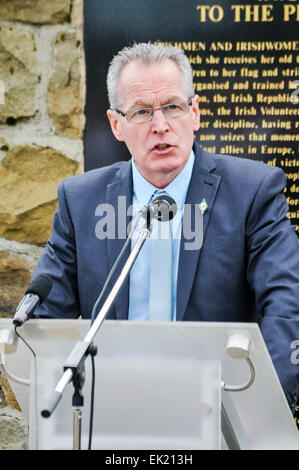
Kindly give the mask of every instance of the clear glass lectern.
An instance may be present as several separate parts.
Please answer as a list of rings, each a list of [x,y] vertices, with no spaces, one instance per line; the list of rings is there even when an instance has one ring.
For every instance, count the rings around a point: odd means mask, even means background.
[[[254,449],[299,449],[299,434],[274,368],[257,324],[247,323],[182,322],[162,323],[115,321],[105,320],[94,341],[98,349],[96,357],[94,419],[92,449],[214,449],[229,448]],[[30,449],[72,449],[73,433],[72,383],[68,384],[54,413],[48,419],[41,416],[42,404],[50,398],[62,373],[65,360],[78,341],[82,341],[90,326],[89,320],[31,320],[20,327],[20,332],[35,352],[36,359],[22,341],[18,341],[15,353],[4,355],[6,371],[13,376],[30,379],[30,386],[9,379],[17,399],[29,422]],[[251,342],[250,357],[255,369],[255,380],[248,389],[241,391],[223,391],[222,383],[239,384],[247,381],[250,374],[248,366],[244,360],[230,357],[226,350],[228,339],[234,333],[244,334]],[[82,412],[82,449],[87,448],[88,437],[91,375],[90,361],[88,357],[85,364],[84,405]],[[12,320],[0,319],[0,331],[12,329]]]

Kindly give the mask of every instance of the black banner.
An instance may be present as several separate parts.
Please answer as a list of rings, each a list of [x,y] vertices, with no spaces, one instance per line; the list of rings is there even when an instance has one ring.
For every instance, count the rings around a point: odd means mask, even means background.
[[[298,117],[299,85],[299,42],[296,38],[299,18],[299,6],[296,1],[260,0],[239,5],[232,0],[219,0],[214,2],[174,0],[114,0],[110,2],[90,0],[84,2],[85,28],[85,44],[87,75],[87,90],[85,144],[85,171],[130,158],[125,145],[116,141],[111,133],[105,111],[108,107],[106,84],[107,67],[114,54],[121,48],[134,42],[160,41],[178,46],[184,49],[194,69],[195,92],[200,96],[201,126],[197,139],[206,150],[260,160],[284,169],[288,181],[286,195],[289,206],[289,216],[299,232],[299,159],[298,155],[299,129]]]
[[[282,168],[287,176],[286,196],[289,206],[289,216],[299,235],[299,159],[298,154],[299,132],[299,44],[298,37],[299,3],[292,0],[266,0],[246,1],[241,4],[231,0],[206,1],[202,0],[116,0],[109,1],[89,0],[84,2],[84,31],[87,77],[86,125],[84,140],[85,150],[85,171],[130,158],[126,147],[113,137],[106,114],[109,107],[106,86],[107,68],[113,56],[123,47],[138,42],[158,41],[182,47],[191,61],[194,72],[195,91],[200,96],[201,127],[196,139],[206,149],[214,153],[220,153],[258,160]]]

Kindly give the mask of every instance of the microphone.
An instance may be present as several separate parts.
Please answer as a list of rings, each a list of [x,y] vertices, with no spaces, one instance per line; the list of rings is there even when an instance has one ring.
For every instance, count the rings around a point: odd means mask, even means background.
[[[37,306],[45,300],[49,293],[51,289],[52,285],[52,280],[50,276],[46,275],[40,275],[33,280],[27,289],[23,298],[17,307],[15,315],[13,320],[13,324],[19,327],[32,316],[33,312]]]
[[[160,194],[156,196],[150,204],[145,206],[141,211],[143,217],[150,221],[154,218],[161,222],[169,221],[174,218],[177,212],[177,206],[173,198],[167,195]]]

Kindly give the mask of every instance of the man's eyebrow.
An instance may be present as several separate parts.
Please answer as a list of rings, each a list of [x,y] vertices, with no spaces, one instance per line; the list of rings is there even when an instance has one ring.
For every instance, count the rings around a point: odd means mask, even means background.
[[[136,100],[130,107],[130,109],[134,109],[138,107],[147,107],[151,108],[152,106],[152,104],[146,103],[147,102],[140,100]],[[175,95],[168,98],[164,101],[163,101],[162,105],[171,103],[185,101],[183,98],[179,97],[176,95]]]
[[[174,103],[183,102],[181,101],[186,101],[186,99],[181,98],[183,97],[177,97],[179,96],[175,95],[171,97],[166,100],[164,104]]]
[[[130,107],[130,109],[132,109],[138,107],[152,107],[152,105],[145,102],[145,101],[138,100],[134,102]]]

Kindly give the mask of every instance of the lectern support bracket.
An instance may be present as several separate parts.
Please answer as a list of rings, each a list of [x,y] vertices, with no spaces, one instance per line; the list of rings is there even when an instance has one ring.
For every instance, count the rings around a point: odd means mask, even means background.
[[[78,342],[67,359],[64,368],[64,372],[71,370],[72,372],[72,381],[74,389],[74,393],[72,399],[72,405],[74,409],[73,416],[73,450],[81,450],[81,430],[82,412],[81,410],[84,404],[84,399],[82,391],[85,381],[85,359],[90,354],[94,357],[97,353],[97,347],[91,343],[88,343],[84,342]]]

